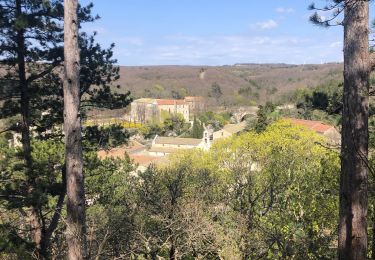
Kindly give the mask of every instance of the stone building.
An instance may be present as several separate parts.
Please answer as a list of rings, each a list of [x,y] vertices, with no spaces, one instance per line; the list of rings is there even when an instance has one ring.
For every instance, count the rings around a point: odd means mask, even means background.
[[[213,133],[213,139],[214,141],[225,138],[228,138],[236,134],[238,134],[245,130],[246,126],[246,122],[240,122],[242,123],[234,124],[228,124],[226,125],[221,129]]]
[[[205,106],[206,106],[204,98],[199,96],[188,96],[184,98],[184,100],[189,106],[190,115],[196,115],[200,113],[205,111]]]
[[[156,99],[156,103],[158,108],[159,113],[162,117],[164,111],[165,112],[170,115],[179,114],[181,114],[185,120],[185,121],[189,122],[190,116],[189,104],[185,102],[185,100],[162,99]]]
[[[203,134],[203,139],[190,138],[168,137],[164,137],[156,136],[152,142],[151,150],[149,150],[149,154],[153,156],[165,156],[182,150],[193,149],[197,148],[198,149],[207,150],[211,148],[213,137],[211,129],[206,129]]]
[[[184,119],[188,122],[190,118],[190,107],[189,103],[184,100],[164,99],[158,99],[143,98],[135,100],[131,103],[131,108],[130,117],[131,121],[142,123],[153,121],[160,121],[163,119],[163,115],[173,115],[178,114],[182,115]]]
[[[141,99],[134,100],[131,104],[131,108],[130,117],[131,121],[142,123],[155,120],[160,120],[160,116],[158,106],[156,100],[156,99],[145,98],[141,98]]]

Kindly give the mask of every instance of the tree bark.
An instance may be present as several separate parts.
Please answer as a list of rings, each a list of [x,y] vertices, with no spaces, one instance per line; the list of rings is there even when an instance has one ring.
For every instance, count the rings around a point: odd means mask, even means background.
[[[339,224],[338,251],[339,259],[366,259],[367,249],[367,222],[366,224],[368,203],[367,194],[367,183],[368,169],[367,165],[368,147],[368,112],[369,100],[368,96],[369,88],[369,76],[370,71],[368,33],[369,35],[369,5],[368,1],[361,1],[345,0],[344,35],[344,85],[342,127],[341,168],[340,191],[340,211]]]
[[[39,255],[39,251],[41,247],[42,234],[40,217],[38,211],[38,203],[34,201],[33,194],[35,190],[35,175],[33,170],[33,166],[31,152],[30,127],[30,103],[29,90],[26,75],[26,66],[25,57],[26,53],[25,38],[25,30],[19,27],[16,31],[17,53],[18,74],[19,80],[19,87],[21,95],[20,97],[21,117],[21,140],[23,152],[23,158],[26,168],[26,173],[28,180],[27,194],[32,204],[28,210],[28,220],[30,227],[31,238],[35,245],[37,250],[36,254]],[[22,16],[22,9],[21,0],[16,0],[16,6],[15,10],[17,19]]]
[[[78,41],[78,19],[77,14],[78,0],[64,0],[64,64],[65,68],[64,79],[64,118],[65,150],[66,171],[67,193],[67,226],[66,235],[68,247],[68,259],[74,260],[78,260],[86,258],[86,237],[85,214],[85,199],[82,152],[81,130],[80,111],[80,87],[79,83],[80,63]]]

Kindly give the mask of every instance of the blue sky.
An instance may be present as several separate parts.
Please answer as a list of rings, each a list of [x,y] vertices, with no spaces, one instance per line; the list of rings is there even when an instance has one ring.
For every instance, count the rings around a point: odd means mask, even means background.
[[[115,57],[120,65],[230,65],[236,63],[288,63],[295,64],[333,62],[342,62],[342,26],[326,29],[316,26],[307,21],[312,12],[306,9],[312,1],[298,0],[93,0],[94,6],[93,13],[101,16],[100,20],[84,26],[83,30],[98,33],[97,41],[106,47],[115,42]],[[325,0],[315,0],[316,4],[324,5]],[[81,0],[83,5],[91,1]]]

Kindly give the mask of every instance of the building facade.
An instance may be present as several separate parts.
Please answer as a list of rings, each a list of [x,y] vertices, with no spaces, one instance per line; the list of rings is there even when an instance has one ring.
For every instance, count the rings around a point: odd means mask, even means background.
[[[190,138],[168,137],[163,137],[157,136],[153,139],[151,149],[150,147],[149,154],[153,156],[165,156],[182,150],[195,149],[201,149],[206,151],[209,150],[212,144],[213,137],[211,129],[205,129],[202,139]]]
[[[191,116],[194,115],[196,115],[205,111],[206,103],[205,105],[205,100],[203,97],[195,96],[188,96],[184,98],[184,100],[189,106],[189,111]]]
[[[190,118],[190,112],[188,103],[187,103],[183,100],[163,99],[156,99],[156,102],[161,120],[162,119],[164,114],[169,115],[174,115],[179,114],[183,116],[184,120],[188,122]]]
[[[142,98],[133,101],[131,104],[130,120],[134,122],[143,123],[147,122],[154,121],[160,122],[166,116],[179,114],[183,116],[184,120],[188,122],[190,119],[190,109],[189,104],[185,100],[163,99],[158,99]]]
[[[131,103],[131,108],[130,117],[131,121],[141,123],[149,122],[155,120],[161,120],[158,118],[160,118],[158,106],[155,99],[143,98],[135,100]]]

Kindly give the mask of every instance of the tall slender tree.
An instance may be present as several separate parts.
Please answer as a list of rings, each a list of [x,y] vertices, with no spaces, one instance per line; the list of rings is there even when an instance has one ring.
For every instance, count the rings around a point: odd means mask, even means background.
[[[67,226],[66,235],[68,247],[68,259],[84,259],[86,255],[86,239],[85,235],[86,231],[85,220],[85,200],[82,151],[81,121],[80,112],[80,57],[78,43],[78,18],[77,14],[78,6],[78,0],[64,0],[64,95],[64,124],[65,146],[66,179],[67,187]]]
[[[342,121],[341,164],[340,189],[340,207],[338,241],[338,259],[367,259],[367,228],[368,192],[367,182],[368,174],[368,128],[369,94],[369,83],[371,67],[369,45],[369,0],[334,0],[331,4],[320,10],[327,11],[333,11],[333,16],[325,21],[316,13],[312,17],[313,22],[327,26],[343,13],[344,17],[343,21],[338,23],[344,25],[344,87]]]
[[[339,259],[366,259],[367,253],[367,216],[368,204],[367,200],[368,156],[368,133],[369,81],[370,72],[369,55],[369,5],[368,1],[356,1],[356,3],[351,3],[354,1],[346,1],[344,24],[344,85],[342,131],[342,144],[341,155],[342,159],[341,170],[340,195],[339,247]]]
[[[59,61],[55,60],[37,72],[31,70],[30,62],[32,57],[42,60],[49,60],[48,55],[51,53],[45,50],[50,46],[53,46],[54,52],[58,52],[59,47],[55,44],[60,39],[59,34],[61,31],[57,23],[59,18],[56,14],[60,6],[56,1],[51,2],[35,1],[27,3],[23,0],[9,1],[11,0],[2,0],[0,3],[0,12],[2,16],[2,20],[0,23],[0,51],[2,70],[1,100],[4,101],[1,118],[8,116],[8,114],[15,114],[19,113],[21,116],[19,127],[11,128],[21,133],[22,153],[22,157],[25,174],[25,181],[22,186],[23,193],[21,197],[23,198],[23,206],[27,208],[27,221],[30,232],[31,239],[37,250],[33,253],[39,257],[45,243],[45,237],[42,228],[42,224],[40,210],[40,205],[41,201],[38,197],[38,191],[37,182],[38,174],[33,167],[31,139],[30,128],[32,119],[30,110],[31,104],[30,102],[33,83],[41,78],[59,64]],[[39,48],[29,48],[31,42],[38,44]],[[12,103],[15,99],[19,100],[16,104]],[[3,109],[9,105],[8,109]]]
[[[1,132],[7,130],[24,136],[21,147],[22,153],[9,153],[9,158],[1,158],[3,163],[0,167],[0,205],[11,214],[21,215],[19,221],[8,220],[0,223],[0,229],[7,230],[8,236],[0,236],[0,242],[8,245],[11,253],[25,247],[29,253],[41,258],[48,258],[51,252],[51,239],[54,235],[60,219],[65,197],[65,170],[61,170],[63,164],[52,159],[53,170],[42,163],[33,150],[37,139],[53,139],[58,143],[61,137],[60,127],[63,122],[63,88],[61,82],[63,55],[63,19],[64,15],[63,0],[46,1],[42,0],[0,0],[0,13],[2,17],[0,21],[0,118],[10,123],[6,129],[2,127]],[[112,84],[119,76],[119,68],[115,65],[116,61],[113,57],[113,44],[109,49],[104,49],[94,41],[95,35],[91,36],[80,32],[79,43],[81,50],[80,96],[82,108],[102,107],[111,109],[124,107],[130,102],[129,93],[121,94],[114,92]],[[79,23],[90,22],[97,20],[91,13],[91,4],[87,6],[80,6],[78,14]],[[4,163],[9,160],[16,163]]]

